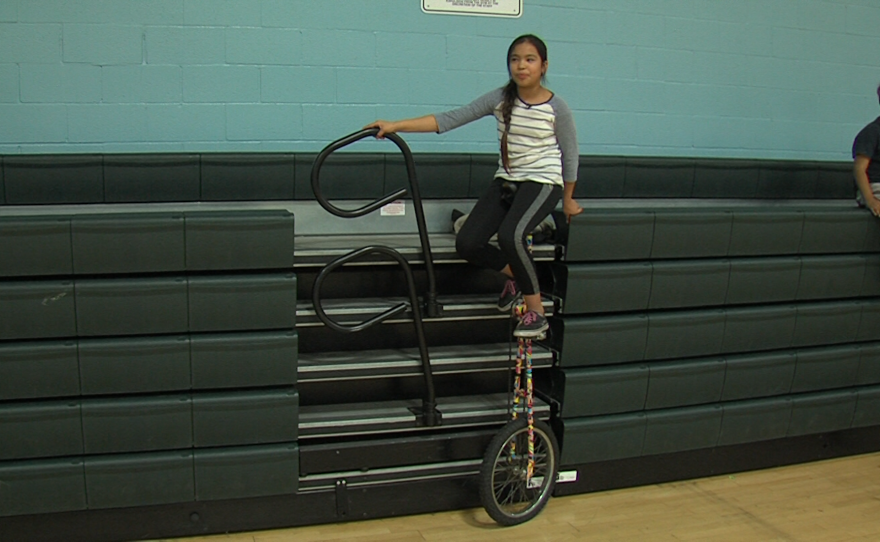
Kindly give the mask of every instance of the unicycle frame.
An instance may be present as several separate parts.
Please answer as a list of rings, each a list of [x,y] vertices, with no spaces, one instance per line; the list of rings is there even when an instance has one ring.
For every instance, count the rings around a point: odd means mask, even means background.
[[[535,419],[532,350],[533,339],[542,340],[547,335],[543,334],[533,337],[517,337],[517,350],[516,361],[513,367],[512,399],[508,402],[510,419],[491,440],[484,454],[480,472],[480,498],[485,510],[494,521],[503,526],[513,526],[528,521],[537,515],[547,503],[555,487],[559,455],[557,442],[552,430],[546,423]],[[519,302],[514,309],[514,316],[521,317],[527,312],[524,303]],[[531,235],[527,244],[531,250]]]
[[[533,339],[529,338],[517,337],[517,354],[514,369],[514,380],[512,388],[513,397],[510,412],[511,421],[517,420],[521,410],[525,415],[527,420],[528,434],[528,461],[527,482],[530,486],[534,471],[535,458],[534,433],[534,395],[532,351]],[[522,304],[518,304],[514,310],[518,317],[522,316],[527,308]],[[515,448],[515,442],[510,442],[510,452],[514,457],[519,452]],[[525,380],[525,385],[523,385],[523,376]]]

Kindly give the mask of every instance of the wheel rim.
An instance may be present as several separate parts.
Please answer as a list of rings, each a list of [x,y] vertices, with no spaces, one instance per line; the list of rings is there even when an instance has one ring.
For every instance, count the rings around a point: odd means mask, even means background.
[[[524,428],[514,434],[508,439],[495,459],[492,476],[493,497],[499,509],[507,516],[514,517],[526,515],[545,498],[551,480],[547,473],[554,473],[553,456],[548,452],[549,442],[540,430],[535,429],[535,457],[534,471],[531,481],[527,481],[528,459],[528,429]],[[515,443],[515,454],[511,449],[511,443]]]

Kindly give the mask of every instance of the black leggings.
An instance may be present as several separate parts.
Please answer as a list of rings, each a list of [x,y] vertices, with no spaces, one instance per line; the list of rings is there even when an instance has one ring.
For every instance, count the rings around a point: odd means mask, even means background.
[[[563,191],[561,186],[528,181],[516,183],[517,189],[510,203],[504,201],[503,179],[496,178],[478,201],[457,235],[456,246],[457,253],[471,263],[499,271],[509,265],[519,288],[528,296],[541,292],[532,256],[527,246],[526,236],[557,206]],[[489,243],[490,238],[497,233],[499,249]]]

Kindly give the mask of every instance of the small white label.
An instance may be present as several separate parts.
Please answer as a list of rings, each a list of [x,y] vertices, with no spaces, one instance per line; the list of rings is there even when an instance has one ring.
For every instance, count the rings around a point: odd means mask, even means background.
[[[397,200],[383,206],[380,210],[380,216],[405,216],[405,202],[402,200]]]
[[[523,0],[422,0],[422,10],[426,13],[450,13],[464,15],[492,16],[505,17],[518,17],[522,15]]]
[[[562,471],[557,474],[557,483],[569,483],[577,481],[577,470],[572,471]],[[544,476],[535,476],[528,481],[528,489],[535,489],[540,488],[544,480]]]
[[[576,470],[571,471],[562,471],[558,473],[557,479],[557,483],[569,483],[577,481],[578,474]]]

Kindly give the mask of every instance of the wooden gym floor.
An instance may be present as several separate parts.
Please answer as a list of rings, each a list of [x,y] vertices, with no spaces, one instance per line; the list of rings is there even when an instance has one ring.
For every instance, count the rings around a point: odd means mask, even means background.
[[[481,509],[290,529],[177,539],[182,542],[313,542],[344,541],[367,542],[405,541],[470,542],[515,540],[541,542],[574,541],[653,541],[828,542],[880,541],[880,452],[818,462],[729,475],[552,499],[540,516],[527,524],[507,529],[497,527]]]

